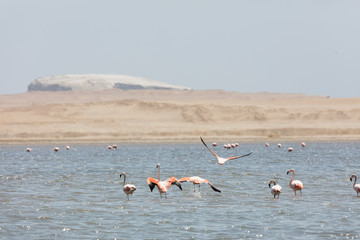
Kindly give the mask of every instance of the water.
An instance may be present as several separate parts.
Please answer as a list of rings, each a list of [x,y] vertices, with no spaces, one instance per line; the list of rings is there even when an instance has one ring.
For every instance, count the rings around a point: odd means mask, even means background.
[[[349,179],[352,173],[360,174],[360,142],[326,143],[308,143],[304,149],[298,143],[284,143],[280,150],[274,143],[267,148],[262,143],[242,144],[236,149],[226,150],[219,146],[213,149],[221,156],[241,155],[250,151],[254,153],[249,157],[230,161],[222,166],[216,164],[216,160],[206,148],[200,144],[136,145],[120,145],[117,150],[108,150],[104,145],[74,146],[68,151],[63,147],[56,154],[51,146],[30,146],[33,150],[29,153],[25,151],[26,146],[0,146],[0,239],[242,239],[246,238],[255,239],[359,239],[360,231],[356,224],[360,219],[360,208],[359,201]],[[183,192],[173,185],[167,193],[167,198],[161,198],[156,188],[152,193],[146,183],[147,177],[157,177],[156,163],[161,163],[161,174],[163,179],[173,176],[178,178],[197,175],[208,180],[223,193],[214,192],[207,184],[201,184],[201,192],[194,192],[192,183],[183,183]],[[292,167],[296,172],[295,178],[304,182],[303,196],[295,196],[288,184],[291,177],[285,174]],[[127,181],[137,186],[136,192],[128,200],[122,190],[122,180],[118,176],[124,170],[127,174]],[[273,177],[284,189],[279,199],[274,199],[267,184]],[[293,147],[295,152],[287,153],[287,147]]]

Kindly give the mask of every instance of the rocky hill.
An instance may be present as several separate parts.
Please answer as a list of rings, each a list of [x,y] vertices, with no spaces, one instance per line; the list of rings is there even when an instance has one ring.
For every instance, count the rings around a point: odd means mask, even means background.
[[[74,91],[91,90],[120,89],[125,90],[148,89],[167,89],[188,90],[192,90],[187,87],[173,85],[166,83],[147,79],[143,78],[123,75],[111,75],[89,74],[85,74],[83,75],[59,75],[39,78],[32,81],[28,87],[28,91]]]

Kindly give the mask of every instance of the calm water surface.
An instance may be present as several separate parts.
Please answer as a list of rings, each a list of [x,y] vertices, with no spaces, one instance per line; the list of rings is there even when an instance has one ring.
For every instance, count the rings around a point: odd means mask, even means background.
[[[51,146],[30,146],[33,150],[29,153],[25,151],[26,146],[0,146],[0,239],[241,239],[245,238],[280,239],[360,239],[360,231],[357,224],[360,223],[360,203],[349,179],[352,173],[360,174],[360,142],[324,143],[308,143],[304,149],[298,143],[283,143],[283,148],[278,148],[275,143],[266,148],[262,143],[241,144],[237,149],[226,150],[219,146],[213,149],[221,156],[233,156],[253,152],[250,157],[230,161],[222,166],[216,164],[216,160],[199,140],[199,144],[135,145],[120,145],[117,150],[109,150],[103,145],[84,145],[72,146],[68,152],[63,146],[56,154]],[[223,193],[214,192],[207,184],[201,186],[201,192],[194,192],[192,183],[183,183],[183,192],[173,185],[167,193],[167,198],[161,198],[157,190],[150,192],[146,182],[147,177],[157,177],[156,163],[161,163],[162,180],[169,177],[199,176],[207,179]],[[296,170],[296,178],[304,183],[303,196],[295,196],[288,184],[291,177],[285,174],[291,167]],[[137,189],[129,202],[122,190],[122,180],[118,176],[125,170],[128,182],[136,185]],[[274,199],[267,184],[273,177],[283,189],[280,199]],[[293,147],[295,152],[287,153],[287,147]]]

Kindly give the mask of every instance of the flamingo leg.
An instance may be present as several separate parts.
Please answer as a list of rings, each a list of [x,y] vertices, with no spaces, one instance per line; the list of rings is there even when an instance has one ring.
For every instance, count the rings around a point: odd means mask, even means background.
[[[202,184],[199,184],[199,193],[200,191],[200,185]]]
[[[302,197],[302,193],[300,189],[300,193]]]
[[[196,192],[195,183],[193,184],[194,188],[194,192]]]
[[[127,194],[128,202],[129,200],[129,195]]]

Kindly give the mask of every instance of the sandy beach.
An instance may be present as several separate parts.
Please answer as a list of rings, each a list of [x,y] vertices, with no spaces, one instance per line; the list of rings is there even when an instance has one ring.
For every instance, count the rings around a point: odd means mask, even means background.
[[[77,91],[61,92],[29,92],[21,94],[7,95],[0,96],[0,144],[63,143],[119,143],[198,142],[201,135],[210,142],[243,141],[265,141],[269,142],[288,141],[360,141],[360,98],[332,98],[325,96],[309,96],[301,94],[261,93],[249,93],[227,92],[220,90],[193,90],[189,91],[175,90],[118,90],[114,89],[94,92],[81,92]]]

